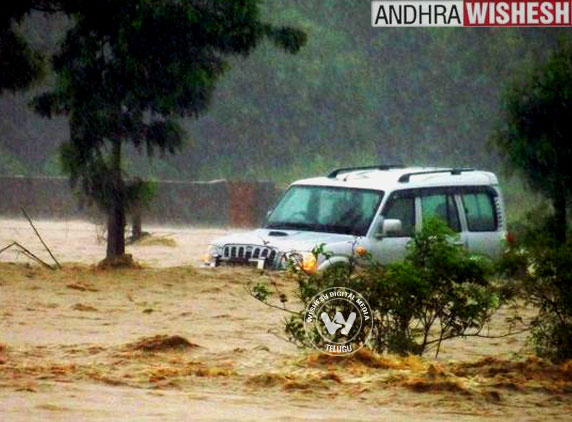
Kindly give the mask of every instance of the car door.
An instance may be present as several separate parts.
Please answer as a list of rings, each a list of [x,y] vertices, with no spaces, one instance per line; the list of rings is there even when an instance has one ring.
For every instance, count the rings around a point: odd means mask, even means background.
[[[494,257],[500,255],[502,234],[499,230],[499,221],[498,210],[494,200],[493,193],[487,190],[480,190],[482,191],[462,192],[460,196],[467,228],[467,246],[471,252],[485,254]]]
[[[432,190],[421,191],[419,197],[421,212],[421,225],[430,218],[438,218],[445,222],[456,234],[452,241],[455,244],[467,246],[467,233],[463,229],[459,211],[459,204],[458,199],[454,193],[449,189],[430,189]]]
[[[381,215],[384,219],[396,219],[400,220],[402,224],[402,228],[401,232],[388,234],[383,236],[379,233],[375,234],[371,240],[372,250],[372,254],[375,260],[384,264],[401,260],[406,256],[406,247],[416,229],[416,206],[415,197],[412,192],[401,191],[397,191],[391,194],[383,208]]]

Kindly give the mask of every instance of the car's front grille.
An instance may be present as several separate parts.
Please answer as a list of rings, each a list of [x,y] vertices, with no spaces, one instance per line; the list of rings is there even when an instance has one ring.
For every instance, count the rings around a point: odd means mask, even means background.
[[[275,268],[278,254],[274,248],[264,246],[233,244],[226,244],[223,249],[223,253],[220,259],[224,262],[247,265],[250,264],[255,263],[261,260],[265,260],[265,266]]]

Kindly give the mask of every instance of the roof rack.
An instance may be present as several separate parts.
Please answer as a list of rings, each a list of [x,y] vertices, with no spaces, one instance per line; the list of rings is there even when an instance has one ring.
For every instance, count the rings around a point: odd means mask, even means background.
[[[338,168],[333,170],[328,174],[327,178],[336,178],[339,174],[353,171],[366,170],[388,170],[394,168],[404,168],[404,164],[392,164],[388,165],[380,165],[364,166],[354,167]]]
[[[410,181],[410,177],[412,176],[428,174],[441,173],[449,173],[452,175],[459,175],[464,172],[470,172],[476,170],[472,168],[451,168],[449,169],[443,169],[429,170],[419,171],[408,173],[403,174],[398,180],[398,182],[403,183],[407,183]]]

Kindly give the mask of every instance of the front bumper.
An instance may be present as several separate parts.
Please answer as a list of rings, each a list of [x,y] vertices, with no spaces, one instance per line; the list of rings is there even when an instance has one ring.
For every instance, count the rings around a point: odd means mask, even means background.
[[[284,267],[284,255],[275,248],[267,246],[236,244],[228,244],[218,249],[218,253],[210,258],[209,266],[214,267],[227,265],[230,266],[251,266],[260,269],[280,269]]]

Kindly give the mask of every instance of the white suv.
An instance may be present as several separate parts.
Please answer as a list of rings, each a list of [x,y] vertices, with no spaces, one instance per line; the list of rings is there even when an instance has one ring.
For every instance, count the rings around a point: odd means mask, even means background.
[[[302,261],[305,270],[322,270],[333,264],[347,261],[359,247],[365,248],[377,261],[384,263],[404,259],[406,246],[414,232],[420,230],[426,217],[440,217],[459,235],[455,241],[465,246],[471,251],[495,257],[499,255],[506,232],[503,201],[497,178],[493,173],[466,168],[429,168],[394,166],[370,166],[336,169],[327,176],[301,180],[292,184],[269,213],[264,227],[253,231],[225,236],[212,242],[204,262],[214,267],[223,264],[256,265],[260,268],[284,268],[291,254]],[[320,256],[317,261],[310,251],[319,244],[324,244],[324,250],[330,258]]]

